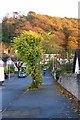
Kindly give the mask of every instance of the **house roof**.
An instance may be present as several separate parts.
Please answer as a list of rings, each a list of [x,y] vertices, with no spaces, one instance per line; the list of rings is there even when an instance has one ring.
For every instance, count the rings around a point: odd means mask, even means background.
[[[4,62],[5,62],[9,59],[7,58],[11,58],[12,62],[13,61],[19,60],[17,61],[21,60],[16,57],[12,57],[6,56],[1,58],[3,61]]]
[[[6,62],[9,57],[8,56],[6,57],[2,57],[3,62]]]

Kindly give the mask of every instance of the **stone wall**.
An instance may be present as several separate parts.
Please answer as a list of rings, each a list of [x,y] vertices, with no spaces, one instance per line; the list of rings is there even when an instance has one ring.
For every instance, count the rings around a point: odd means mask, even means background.
[[[80,73],[79,75],[71,74],[67,74],[65,75],[61,75],[59,78],[58,83],[62,85],[65,89],[75,96],[76,98],[80,100]]]

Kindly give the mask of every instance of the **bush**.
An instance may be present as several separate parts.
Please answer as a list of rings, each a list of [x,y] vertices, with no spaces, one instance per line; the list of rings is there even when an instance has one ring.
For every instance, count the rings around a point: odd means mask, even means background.
[[[64,72],[63,71],[62,69],[57,69],[53,71],[51,72],[53,73],[51,73],[53,77],[55,72],[56,74],[56,79],[58,80],[60,75]]]
[[[8,74],[8,69],[6,68],[4,68],[4,74]]]
[[[11,72],[9,73],[14,73],[14,65],[9,65],[10,71],[8,68],[8,73]]]
[[[73,71],[73,64],[69,62],[65,64],[62,65],[64,66],[62,66],[64,71],[66,71],[68,73],[72,73]]]
[[[56,79],[58,80],[60,75],[64,72],[63,71],[62,69],[57,69],[55,70],[56,74]]]
[[[18,71],[14,71],[15,74],[18,74]]]

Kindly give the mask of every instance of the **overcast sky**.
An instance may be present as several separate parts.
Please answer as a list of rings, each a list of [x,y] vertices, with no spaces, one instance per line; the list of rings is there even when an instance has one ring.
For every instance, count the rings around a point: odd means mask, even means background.
[[[72,18],[70,17],[74,18],[78,18],[78,1],[80,1],[80,0],[1,0],[0,5],[0,19],[1,19],[6,15],[4,14],[8,13],[12,14],[10,13],[15,12],[21,11],[25,13],[27,16],[27,12],[32,11],[36,12],[38,14],[43,14],[52,16],[63,17],[61,18],[65,17]]]

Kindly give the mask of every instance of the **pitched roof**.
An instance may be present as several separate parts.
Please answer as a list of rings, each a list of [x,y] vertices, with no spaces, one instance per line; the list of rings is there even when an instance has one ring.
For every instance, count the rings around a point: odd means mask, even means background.
[[[17,61],[21,60],[16,57],[13,57],[5,56],[3,57],[2,58],[3,62],[5,62],[9,59],[7,58],[11,58],[12,62],[13,61],[19,60]]]

